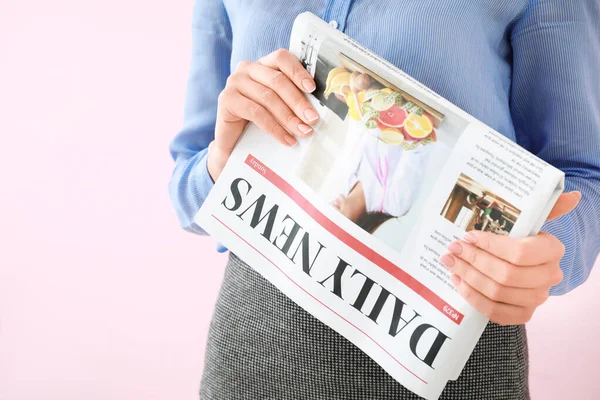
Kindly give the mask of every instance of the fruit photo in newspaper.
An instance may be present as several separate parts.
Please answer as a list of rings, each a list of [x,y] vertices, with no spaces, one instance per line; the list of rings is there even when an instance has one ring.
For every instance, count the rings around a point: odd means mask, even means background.
[[[334,49],[325,41],[321,46],[315,64],[314,75],[317,87],[313,94],[321,104],[321,120],[317,132],[297,171],[299,177],[337,210],[364,230],[385,240],[392,234],[394,241],[387,243],[400,250],[410,231],[455,141],[466,125],[453,115],[454,124],[446,125],[445,116],[436,110],[344,54]]]
[[[511,204],[488,190],[465,174],[461,174],[454,187],[441,213],[443,217],[466,231],[476,230],[491,232],[502,235],[508,235],[516,222],[521,211]]]
[[[347,106],[349,116],[352,120],[360,122],[366,129],[368,133],[386,144],[400,146],[406,150],[414,150],[420,145],[425,145],[436,140],[436,135],[433,125],[433,117],[418,105],[393,88],[384,86],[368,73],[361,73],[355,70],[351,71],[345,67],[337,67],[330,70],[327,76],[323,97],[326,101],[332,95]]]

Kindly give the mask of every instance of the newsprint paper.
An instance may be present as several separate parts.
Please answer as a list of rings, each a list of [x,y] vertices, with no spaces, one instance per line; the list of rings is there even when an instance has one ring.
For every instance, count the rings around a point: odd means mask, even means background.
[[[427,399],[437,399],[447,383],[459,375],[487,323],[487,318],[470,307],[455,290],[440,259],[450,241],[463,237],[468,230],[479,230],[520,237],[536,234],[565,186],[563,173],[513,143],[310,13],[299,14],[293,27],[290,48],[316,80],[317,88],[308,98],[321,116],[312,136],[288,149],[250,123],[194,221],[265,277],[300,306],[358,346],[406,388]]]

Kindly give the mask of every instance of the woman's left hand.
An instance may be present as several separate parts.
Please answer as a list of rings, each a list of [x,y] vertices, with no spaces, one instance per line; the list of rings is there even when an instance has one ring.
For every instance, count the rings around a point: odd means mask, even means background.
[[[523,238],[508,237],[487,232],[470,231],[463,240],[452,242],[448,247],[449,253],[442,256],[441,261],[454,274],[450,277],[458,291],[469,304],[495,322],[502,325],[514,325],[526,323],[530,320],[536,308],[547,300],[550,288],[562,281],[563,275],[559,265],[565,251],[564,245],[553,235],[543,232],[535,236]],[[548,219],[554,219],[566,214],[575,208],[581,198],[580,192],[571,192],[561,195]]]

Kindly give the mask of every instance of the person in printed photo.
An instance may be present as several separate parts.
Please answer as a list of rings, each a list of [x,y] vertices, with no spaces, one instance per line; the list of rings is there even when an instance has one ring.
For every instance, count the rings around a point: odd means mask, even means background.
[[[372,225],[367,221],[402,217],[409,211],[420,190],[423,181],[431,148],[437,139],[430,117],[419,107],[412,102],[404,99],[402,94],[390,88],[380,87],[371,76],[363,73],[351,72],[342,67],[336,67],[329,72],[324,95],[326,99],[332,94],[348,106],[349,127],[346,140],[352,148],[346,169],[349,173],[344,190],[332,203],[342,214],[359,225]]]
[[[419,191],[424,178],[430,151],[430,146],[408,151],[402,147],[386,144],[373,135],[363,132],[358,139],[348,167],[351,172],[347,179],[345,192],[341,194],[334,200],[333,205],[338,209],[348,218],[355,222],[364,213],[372,214],[377,213],[384,214],[394,217],[401,217],[409,211]]]

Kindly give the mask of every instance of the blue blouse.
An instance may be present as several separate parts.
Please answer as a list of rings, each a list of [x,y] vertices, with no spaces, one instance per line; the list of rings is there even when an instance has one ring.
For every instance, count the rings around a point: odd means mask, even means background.
[[[231,70],[242,60],[255,60],[279,48],[287,48],[294,18],[306,10],[321,17],[483,122],[565,172],[567,190],[581,190],[583,199],[575,211],[557,220],[546,223],[543,229],[557,236],[566,246],[566,254],[560,263],[564,273],[564,281],[552,289],[551,294],[564,294],[585,281],[600,250],[600,4],[597,0],[455,0],[451,1],[417,0],[378,1],[368,0],[310,0],[288,1],[266,0],[196,0],[193,18],[193,49],[183,127],[171,143],[170,150],[176,164],[169,190],[182,227],[197,233],[205,233],[192,221],[213,185],[206,166],[207,145],[213,140],[218,97]]]

